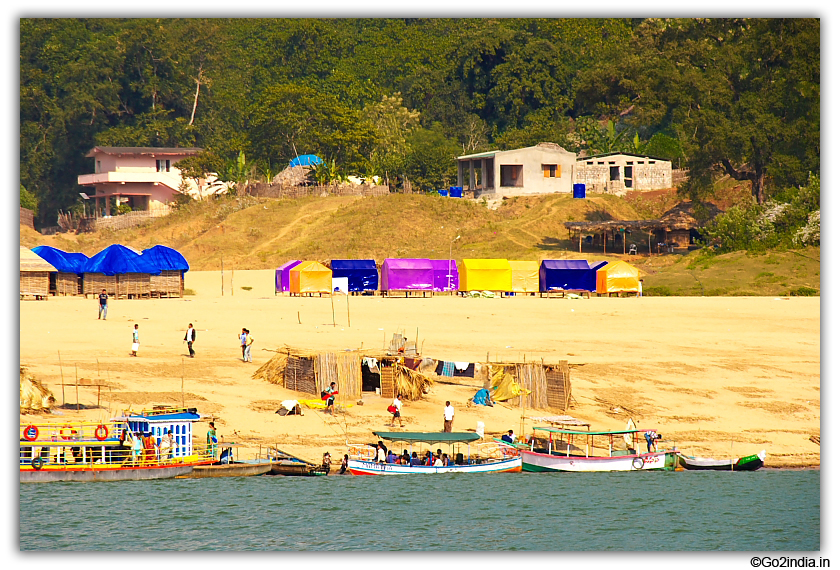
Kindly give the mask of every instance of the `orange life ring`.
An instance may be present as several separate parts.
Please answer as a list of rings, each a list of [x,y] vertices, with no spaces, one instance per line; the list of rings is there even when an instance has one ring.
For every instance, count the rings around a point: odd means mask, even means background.
[[[103,424],[99,424],[95,430],[95,436],[97,440],[101,441],[105,440],[108,436],[108,428]]]
[[[73,431],[71,426],[68,425],[64,425],[60,430],[59,434],[62,439],[67,440],[71,439],[72,433]],[[65,432],[66,429],[66,434]]]
[[[37,426],[31,424],[23,430],[23,437],[28,441],[35,441],[38,437],[39,431]]]

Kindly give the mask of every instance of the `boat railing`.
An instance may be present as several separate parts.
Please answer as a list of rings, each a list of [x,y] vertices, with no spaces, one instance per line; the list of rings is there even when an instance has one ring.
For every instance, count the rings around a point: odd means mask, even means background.
[[[124,427],[122,422],[108,421],[104,422],[71,422],[59,423],[51,422],[20,424],[20,438],[21,444],[29,442],[93,441],[118,440]]]
[[[356,460],[371,461],[375,459],[376,453],[376,449],[368,444],[350,444],[348,447],[348,458]]]

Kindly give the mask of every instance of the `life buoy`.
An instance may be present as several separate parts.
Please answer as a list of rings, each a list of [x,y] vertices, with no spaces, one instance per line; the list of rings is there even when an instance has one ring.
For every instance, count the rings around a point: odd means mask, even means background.
[[[95,430],[95,436],[97,440],[101,441],[105,440],[108,436],[108,428],[103,424],[99,424]]]
[[[29,425],[24,429],[23,434],[24,439],[31,442],[36,440],[38,436],[39,432],[37,426],[33,425]]]
[[[72,427],[68,425],[64,425],[60,430],[59,434],[62,439],[67,440],[71,439],[72,433]]]
[[[41,470],[44,464],[44,461],[42,457],[38,456],[34,458],[33,458],[31,463],[33,468],[36,470]]]
[[[637,470],[643,469],[644,465],[644,461],[641,457],[637,457],[633,459],[632,463],[632,467]]]

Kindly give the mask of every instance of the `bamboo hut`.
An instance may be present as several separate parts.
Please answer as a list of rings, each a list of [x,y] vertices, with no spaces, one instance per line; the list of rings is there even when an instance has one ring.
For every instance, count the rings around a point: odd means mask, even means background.
[[[20,246],[20,296],[33,296],[37,299],[46,300],[49,294],[50,278],[50,273],[57,271],[55,267],[36,254],[36,253],[23,246]]]
[[[74,296],[82,293],[81,269],[88,258],[82,253],[71,253],[49,246],[38,246],[32,249],[37,255],[55,267],[57,271],[50,274],[50,293],[54,295],[67,296]]]
[[[510,404],[517,407],[523,406],[534,409],[549,409],[565,411],[571,406],[571,385],[568,361],[562,360],[556,365],[535,362],[525,363],[490,363],[490,376],[499,381],[505,376],[510,376],[518,385],[522,391],[520,395],[506,400]]]
[[[83,291],[85,296],[98,294],[102,289],[114,297],[139,298],[151,296],[151,274],[160,272],[150,265],[147,260],[140,261],[141,254],[130,248],[117,244],[113,244],[89,259],[83,266]]]
[[[161,245],[157,245],[151,248],[144,249],[140,258],[149,262],[152,267],[160,271],[160,274],[150,273],[150,295],[154,297],[173,296],[182,297],[184,290],[184,273],[189,270],[189,265],[181,253],[174,249]]]

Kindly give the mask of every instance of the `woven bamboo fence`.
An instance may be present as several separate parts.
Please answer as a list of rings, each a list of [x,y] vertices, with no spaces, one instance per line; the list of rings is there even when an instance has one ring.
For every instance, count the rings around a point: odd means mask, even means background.
[[[305,357],[289,354],[284,372],[284,382],[285,388],[310,394],[317,394],[315,369],[314,364],[316,359],[309,357]]]
[[[571,397],[571,386],[568,361],[561,361],[558,366],[546,366],[545,371],[547,391],[547,397],[548,407],[555,408],[565,411],[569,408]]]
[[[362,397],[362,381],[361,358],[358,354],[352,353],[338,353],[336,365],[338,377],[337,384],[341,393],[348,399],[355,399]]]
[[[48,271],[20,271],[20,296],[29,295],[46,298],[49,294],[49,282],[50,280]]]
[[[151,292],[150,281],[150,274],[144,273],[126,273],[117,275],[117,296],[123,296],[137,298],[146,297],[150,297]]]
[[[162,270],[160,275],[150,275],[150,292],[152,296],[182,296],[183,275],[181,271],[177,270]]]
[[[117,296],[117,275],[110,276],[100,273],[83,273],[83,293],[85,296],[90,295],[98,295],[104,288],[109,296]]]
[[[525,397],[525,406],[536,409],[544,409],[549,407],[548,402],[546,376],[544,367],[540,364],[534,363],[524,363],[522,364],[516,364],[516,372],[515,377],[518,383],[531,393],[524,396],[519,396],[520,399]]]
[[[59,272],[56,275],[56,281],[55,294],[65,296],[75,296],[80,294],[81,279],[79,275],[75,273]]]

